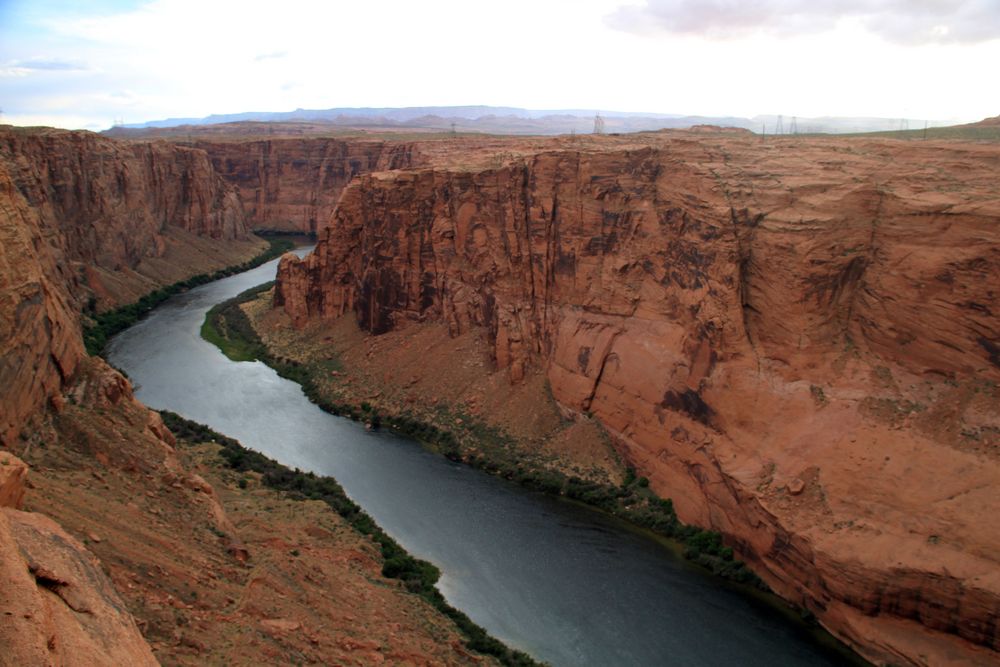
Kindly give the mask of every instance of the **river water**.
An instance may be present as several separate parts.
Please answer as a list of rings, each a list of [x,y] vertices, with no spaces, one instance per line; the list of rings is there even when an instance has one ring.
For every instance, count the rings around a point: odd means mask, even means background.
[[[412,554],[435,563],[443,573],[439,586],[448,601],[501,640],[555,666],[609,666],[641,665],[714,666],[837,665],[845,662],[845,656],[770,604],[739,591],[684,561],[658,542],[587,508],[535,493],[428,452],[416,442],[384,432],[366,432],[359,424],[324,413],[306,399],[298,385],[281,378],[260,362],[232,362],[198,335],[206,311],[213,305],[274,277],[277,261],[176,296],[111,342],[107,357],[137,384],[137,397],[153,408],[170,410],[207,425],[287,465],[337,478],[349,495]]]

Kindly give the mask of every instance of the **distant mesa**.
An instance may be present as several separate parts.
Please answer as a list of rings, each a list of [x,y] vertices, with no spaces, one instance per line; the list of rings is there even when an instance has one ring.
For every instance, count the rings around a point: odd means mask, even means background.
[[[310,131],[333,127],[373,130],[451,131],[521,135],[590,134],[596,110],[573,109],[539,110],[509,107],[478,106],[429,106],[425,107],[300,109],[286,112],[246,112],[231,114],[215,114],[199,118],[171,118],[131,124],[119,124],[104,133],[114,137],[159,136],[184,128],[240,123],[274,123],[321,126]],[[735,128],[771,134],[778,128],[792,126],[780,120],[784,117],[774,114],[750,117],[728,116],[710,116],[600,110],[605,133],[622,133],[708,126]],[[897,118],[857,117],[835,117],[795,118],[795,125],[801,133],[836,133],[882,132],[901,128],[901,120]],[[946,120],[912,120],[912,125],[939,127],[950,125]]]

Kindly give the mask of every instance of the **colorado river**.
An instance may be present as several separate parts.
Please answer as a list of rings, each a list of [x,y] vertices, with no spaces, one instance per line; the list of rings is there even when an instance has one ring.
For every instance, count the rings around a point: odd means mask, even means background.
[[[198,334],[209,307],[274,277],[277,261],[174,297],[112,341],[107,354],[111,362],[127,372],[137,387],[137,397],[153,408],[168,409],[213,428],[289,466],[336,477],[350,496],[411,553],[436,564],[443,573],[439,586],[449,602],[505,642],[555,666],[686,665],[837,665],[846,659],[780,612],[686,563],[657,542],[598,513],[521,488],[426,451],[415,442],[383,432],[367,432],[358,424],[325,413],[307,400],[298,385],[281,378],[260,362],[233,363]]]

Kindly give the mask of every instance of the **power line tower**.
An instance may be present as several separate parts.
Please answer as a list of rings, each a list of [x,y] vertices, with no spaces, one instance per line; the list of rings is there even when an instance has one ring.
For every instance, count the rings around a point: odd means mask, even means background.
[[[593,134],[603,134],[605,125],[604,119],[601,117],[598,111],[595,116],[594,123]]]
[[[776,135],[780,135],[784,133],[783,122],[783,116],[778,114],[777,118],[774,133]]]
[[[902,118],[899,122],[899,129],[900,131],[904,131],[909,129],[909,124],[908,119],[904,118]]]
[[[113,127],[123,127],[124,125],[123,118],[121,117],[116,117],[113,121]]]
[[[456,128],[456,124],[457,123],[453,122],[451,124],[451,134],[455,135],[456,133],[457,135]]]
[[[790,124],[789,133],[794,135],[798,135],[797,117],[793,116]]]

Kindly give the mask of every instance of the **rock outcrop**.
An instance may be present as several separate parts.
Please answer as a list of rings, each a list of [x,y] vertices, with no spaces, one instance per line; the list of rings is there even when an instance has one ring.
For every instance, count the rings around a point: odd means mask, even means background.
[[[595,141],[574,149],[557,139],[545,150],[473,168],[439,159],[425,168],[362,176],[349,186],[312,256],[282,258],[274,301],[297,323],[349,314],[374,335],[405,326],[408,321],[441,320],[456,334],[481,327],[493,348],[495,364],[517,382],[531,363],[545,368],[555,398],[569,411],[594,414],[615,435],[623,454],[661,495],[672,497],[682,519],[719,530],[782,596],[810,610],[833,632],[877,662],[969,663],[1000,659],[1000,534],[990,517],[1000,512],[1000,393],[1000,323],[996,309],[1000,270],[1000,193],[995,189],[1000,149],[984,145],[812,140],[778,141],[674,133]]]
[[[0,508],[0,607],[4,614],[4,622],[0,626],[1,665],[154,665],[158,663],[114,587],[101,570],[99,562],[82,544],[44,515]]]
[[[26,490],[26,484],[28,468],[26,464],[18,458],[7,452],[0,452],[0,507],[7,507],[19,509],[22,505]]]
[[[193,145],[207,152],[216,171],[236,188],[247,214],[250,226],[255,229],[314,233],[329,220],[345,185],[356,176],[377,171],[410,167],[419,159],[415,157],[415,143],[331,139],[315,137],[311,138],[277,138],[265,140],[234,139],[226,141],[197,140]]]
[[[158,664],[117,592],[101,568],[99,561],[79,542],[48,517],[35,513],[18,511],[24,499],[27,467],[21,460],[6,452],[0,452],[0,608],[4,617],[0,627],[0,665],[13,667],[23,665],[92,665],[105,664],[154,665]]]

